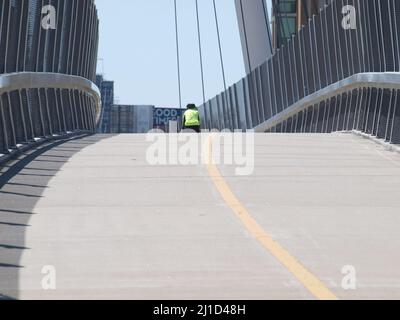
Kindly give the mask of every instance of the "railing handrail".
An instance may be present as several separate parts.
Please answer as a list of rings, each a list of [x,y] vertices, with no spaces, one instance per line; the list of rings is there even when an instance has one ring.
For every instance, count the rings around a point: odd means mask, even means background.
[[[101,110],[101,96],[99,88],[91,81],[85,78],[79,76],[54,73],[21,72],[16,73],[12,73],[0,75],[0,95],[4,93],[26,89],[38,89],[47,88],[58,89],[77,90],[89,93],[96,101],[96,124],[100,120]]]
[[[254,128],[255,132],[266,132],[284,121],[314,105],[355,89],[367,88],[371,88],[395,90],[400,90],[400,72],[378,72],[376,73],[359,73],[325,87],[318,91],[305,97],[271,118]]]

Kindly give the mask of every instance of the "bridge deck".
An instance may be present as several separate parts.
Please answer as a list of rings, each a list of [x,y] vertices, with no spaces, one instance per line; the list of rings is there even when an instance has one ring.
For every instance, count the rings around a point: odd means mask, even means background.
[[[203,165],[189,166],[151,167],[145,157],[149,144],[142,135],[92,136],[40,148],[2,170],[0,184],[0,295],[17,298],[60,298],[199,299],[271,299],[275,298],[312,299],[318,297],[306,288],[312,281],[304,275],[293,273],[300,264],[330,292],[340,299],[363,298],[400,298],[400,155],[386,151],[371,141],[350,135],[256,135],[255,170],[253,176],[235,177],[233,166],[219,166],[218,170],[224,178],[211,178],[214,169]],[[358,289],[345,291],[342,287],[342,268],[347,265],[355,266]],[[48,292],[42,289],[43,267],[50,265],[56,268],[57,290]],[[274,251],[261,243],[271,236],[281,247]],[[257,222],[260,229],[245,224],[252,218]],[[229,191],[241,202],[236,204]],[[239,210],[242,216],[235,215],[235,210]]]

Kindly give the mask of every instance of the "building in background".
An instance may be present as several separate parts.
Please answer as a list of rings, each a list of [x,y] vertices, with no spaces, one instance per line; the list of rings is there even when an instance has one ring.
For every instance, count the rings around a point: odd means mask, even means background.
[[[111,133],[111,120],[110,122],[111,114],[111,109],[114,104],[114,82],[105,80],[104,79],[103,75],[96,75],[96,84],[100,90],[101,94],[102,102],[102,112],[98,130],[99,133]]]
[[[273,0],[272,6],[273,10],[272,20],[273,44],[274,48],[280,48],[296,33],[298,29],[297,12],[299,5],[297,5],[303,1],[291,0],[287,0],[283,1],[279,0]]]
[[[272,32],[273,46],[275,49],[281,47],[287,43],[287,42],[302,26],[307,24],[310,17],[319,13],[319,9],[325,5],[330,0],[272,0]]]
[[[272,56],[273,52],[273,44],[271,35],[269,15],[265,0],[235,0],[235,4],[236,8],[241,39],[244,60],[246,72],[248,74]]]
[[[169,132],[170,130],[169,126],[171,122],[176,122],[177,124],[177,128],[171,130],[176,130],[180,131],[182,127],[182,123],[183,111],[182,109],[172,108],[155,108],[154,111],[153,128],[156,129],[161,130],[165,132]]]
[[[153,129],[153,122],[154,106],[148,105],[112,105],[110,112],[110,133],[147,133]]]
[[[300,0],[302,1],[297,1],[297,26],[299,30],[303,25],[307,25],[308,23],[309,18],[315,15],[319,14],[321,8],[323,8],[325,4],[329,3],[332,0]]]
[[[128,105],[114,104],[114,82],[105,80],[102,75],[97,75],[96,79],[96,83],[100,90],[102,99],[102,105],[103,105],[100,123],[98,129],[99,133],[107,134],[114,133],[146,133],[153,129],[157,129],[166,132],[180,130],[182,127],[182,109],[172,108],[157,108],[152,105]],[[170,127],[171,122],[176,123],[171,129]]]

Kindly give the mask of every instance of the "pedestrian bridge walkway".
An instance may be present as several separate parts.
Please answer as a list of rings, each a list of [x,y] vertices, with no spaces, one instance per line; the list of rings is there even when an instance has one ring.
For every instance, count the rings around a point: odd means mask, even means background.
[[[400,155],[386,150],[375,142],[350,134],[257,134],[255,138],[255,170],[250,176],[237,176],[232,165],[151,166],[145,157],[150,144],[143,135],[84,136],[39,146],[2,169],[0,179],[0,297],[27,299],[184,299],[309,299],[400,298]],[[56,290],[46,290],[46,275],[55,271]]]

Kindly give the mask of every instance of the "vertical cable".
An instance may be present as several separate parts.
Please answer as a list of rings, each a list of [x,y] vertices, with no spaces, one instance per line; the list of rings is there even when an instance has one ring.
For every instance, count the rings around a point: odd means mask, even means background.
[[[214,9],[215,19],[217,31],[218,40],[220,57],[221,66],[223,78],[224,88],[226,92],[227,89],[225,73],[225,69],[224,66],[222,50],[221,43],[220,33],[219,28],[219,24],[217,11],[216,4],[215,0],[213,0]]]
[[[179,100],[179,102],[180,109],[182,109],[182,102],[181,85],[181,81],[180,62],[179,43],[178,23],[177,4],[177,0],[174,0],[175,23],[176,46],[177,61],[178,79]]]
[[[205,105],[206,100],[205,95],[204,73],[203,63],[202,48],[201,43],[201,39],[200,24],[199,13],[198,0],[195,0],[196,7],[197,25],[198,36],[199,48],[200,65],[201,71],[202,90],[203,98],[203,102]]]

